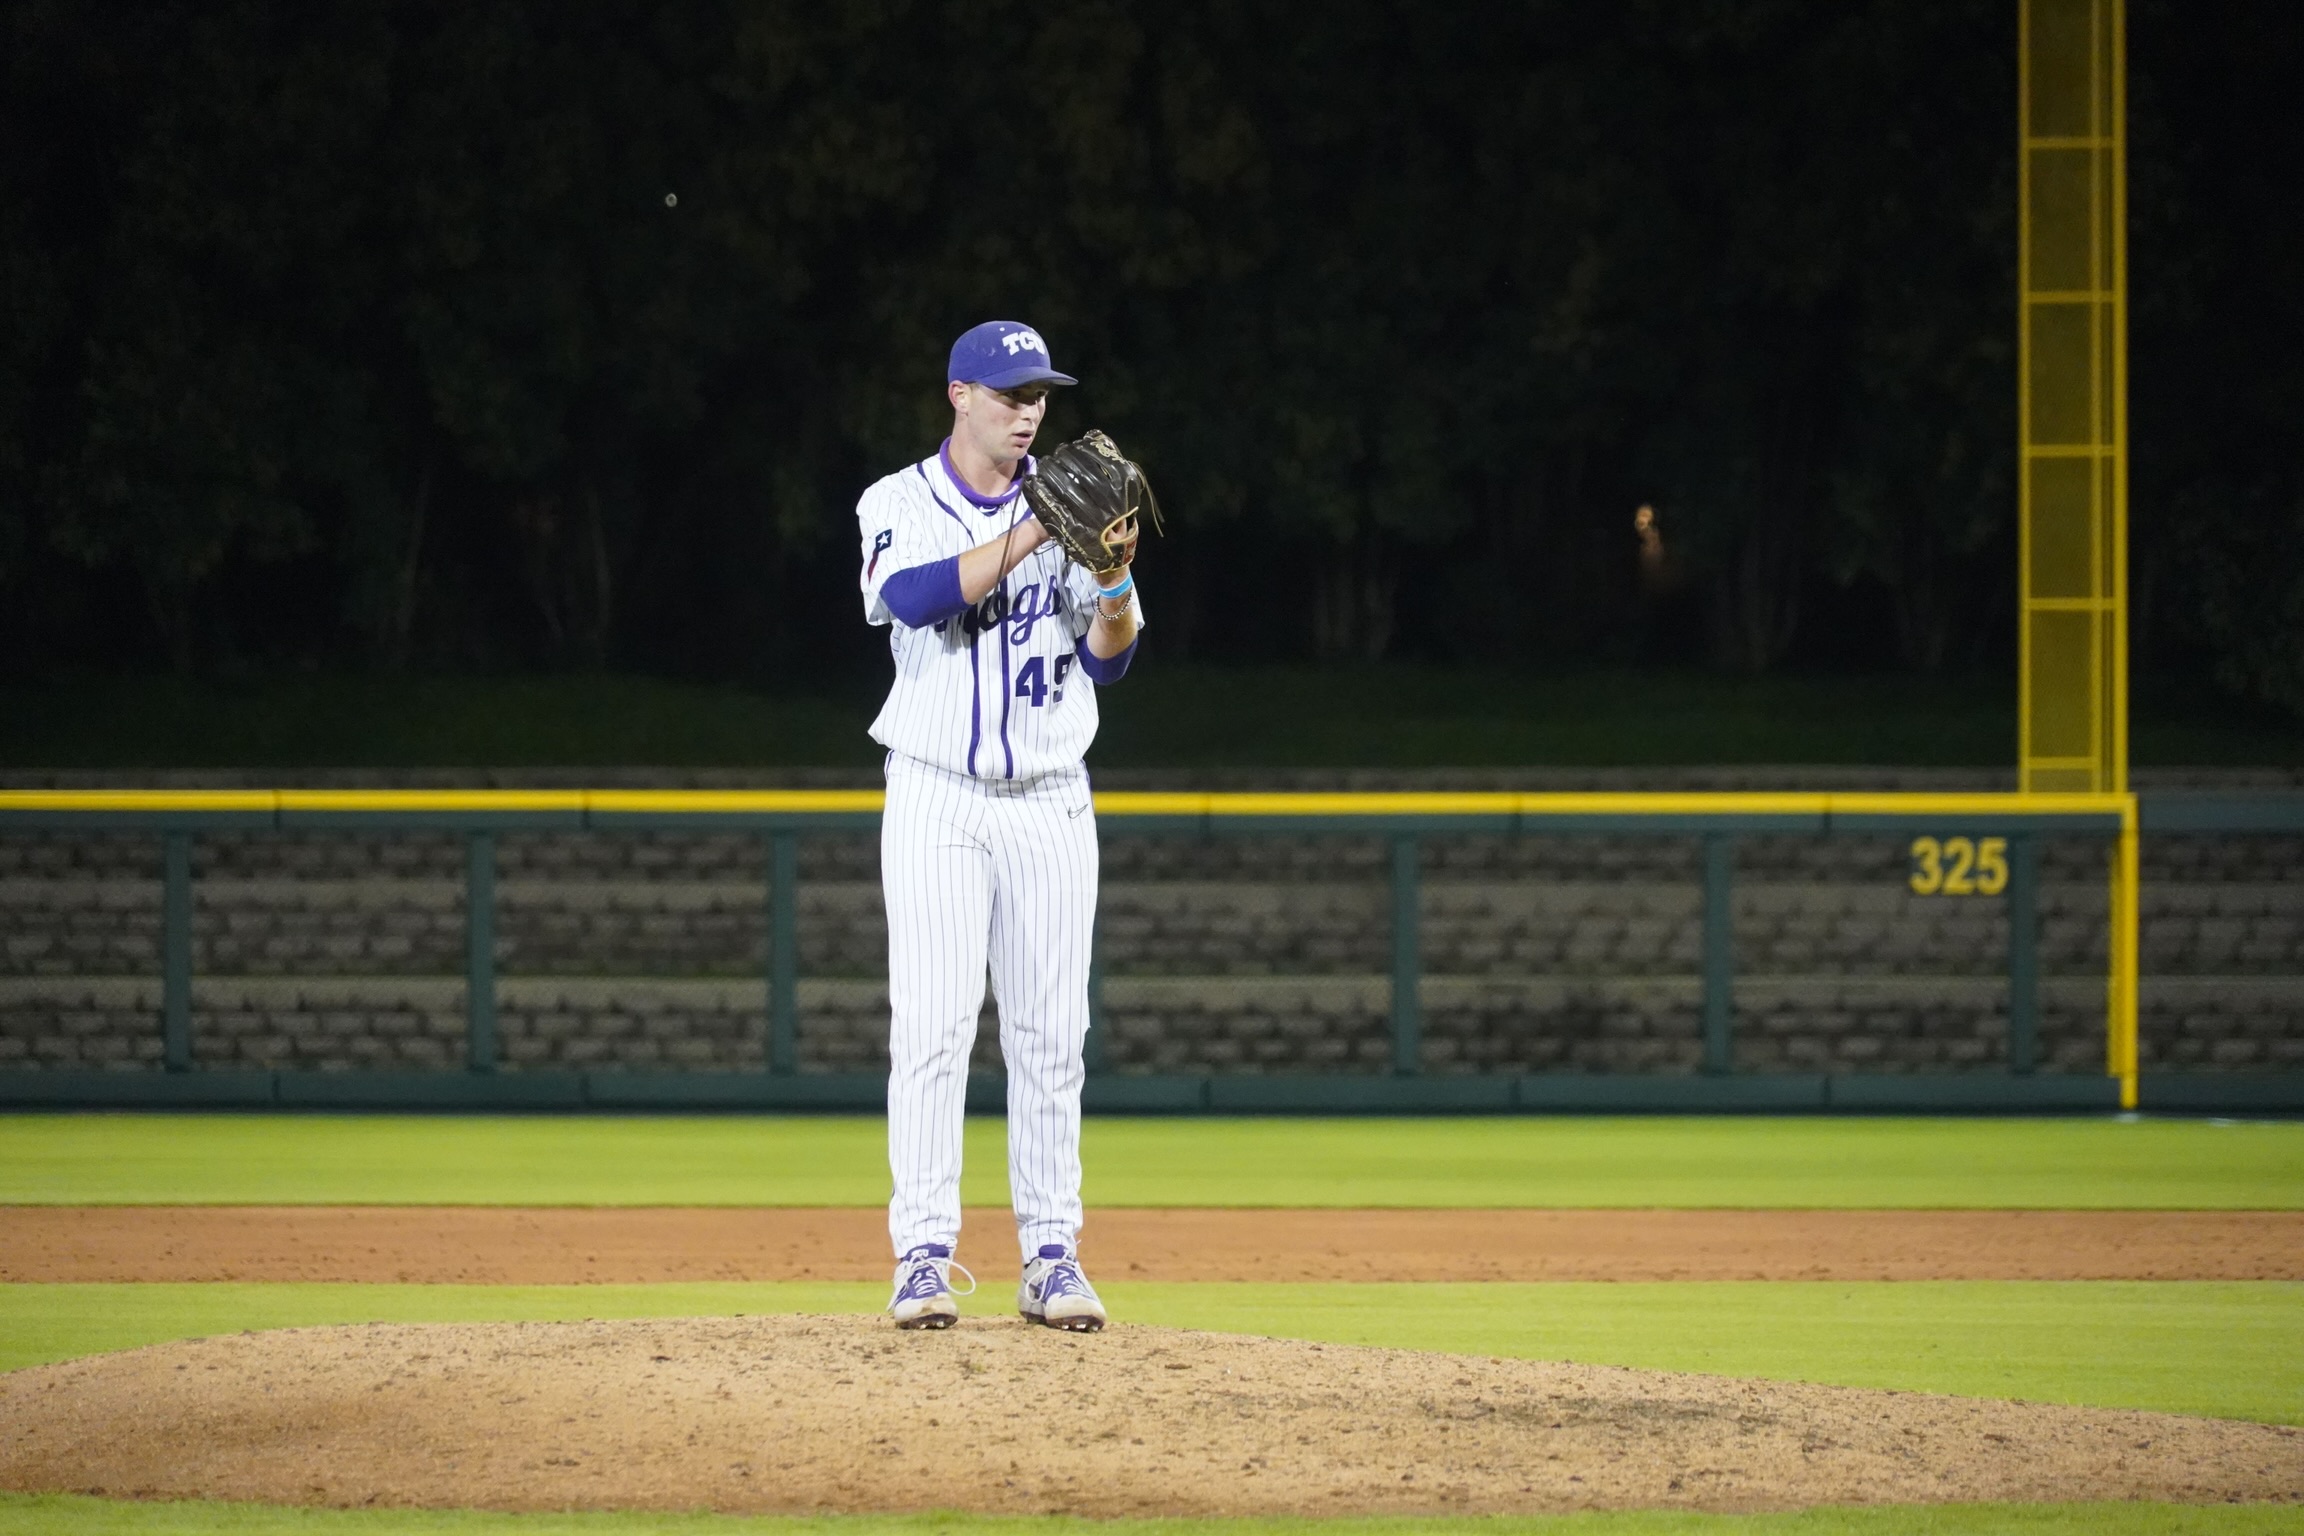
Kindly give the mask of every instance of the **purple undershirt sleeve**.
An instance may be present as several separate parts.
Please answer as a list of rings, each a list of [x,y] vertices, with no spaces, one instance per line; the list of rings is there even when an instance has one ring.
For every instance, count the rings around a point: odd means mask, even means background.
[[[1084,636],[1076,644],[1076,651],[1083,671],[1097,685],[1108,685],[1119,680],[1126,672],[1137,647],[1137,641],[1132,639],[1127,647],[1110,658],[1099,657],[1092,652]]]
[[[927,628],[957,614],[968,606],[963,596],[958,571],[959,558],[955,556],[891,573],[881,586],[882,603],[899,622],[911,628]]]

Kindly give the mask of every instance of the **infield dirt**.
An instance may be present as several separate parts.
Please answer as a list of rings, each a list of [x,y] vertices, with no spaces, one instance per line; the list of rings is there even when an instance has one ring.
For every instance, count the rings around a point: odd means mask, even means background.
[[[173,1343],[0,1375],[0,1488],[143,1498],[211,1498],[311,1505],[797,1511],[1055,1511],[1097,1516],[1535,1511],[1601,1507],[1788,1508],[1832,1503],[2107,1499],[2304,1500],[2304,1430],[2231,1421],[1248,1338],[1121,1325],[1091,1337],[972,1317],[946,1333],[900,1334],[878,1317],[772,1317],[286,1330]]]
[[[2062,1211],[1382,1210],[1094,1209],[1081,1246],[1094,1274],[1116,1278],[1188,1281],[1780,1280],[2304,1280],[2304,1212]],[[0,1282],[301,1281],[515,1284],[886,1279],[890,1269],[884,1212],[871,1208],[47,1207],[0,1207]],[[966,1213],[970,1250],[1005,1260],[1011,1217],[996,1207]]]

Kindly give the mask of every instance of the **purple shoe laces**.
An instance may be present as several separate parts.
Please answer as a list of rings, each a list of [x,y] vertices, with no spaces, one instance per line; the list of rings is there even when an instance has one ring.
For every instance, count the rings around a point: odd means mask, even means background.
[[[951,1257],[952,1249],[944,1244],[923,1244],[903,1255],[901,1275],[890,1302],[891,1306],[903,1301],[928,1299],[941,1294],[965,1294],[954,1292],[949,1280],[949,1270],[959,1267],[964,1275],[968,1272]]]
[[[1037,1256],[1048,1264],[1040,1280],[1040,1298],[1043,1303],[1058,1297],[1067,1295],[1093,1298],[1094,1293],[1079,1268],[1077,1260],[1058,1244],[1042,1245]]]

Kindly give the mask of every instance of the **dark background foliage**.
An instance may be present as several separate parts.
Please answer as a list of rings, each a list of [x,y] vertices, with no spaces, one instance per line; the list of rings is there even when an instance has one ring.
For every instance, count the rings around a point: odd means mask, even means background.
[[[875,664],[853,606],[855,496],[941,437],[944,348],[979,318],[1029,319],[1084,382],[1050,417],[1056,436],[1101,424],[1150,465],[1173,525],[1150,555],[1161,649],[1206,662],[1332,659],[2007,670],[2013,640],[2014,0],[1543,0],[1523,5],[1177,0],[1000,9],[930,0],[628,6],[599,0],[211,0],[119,6],[8,0],[0,19],[0,669],[622,669],[781,686]],[[2304,348],[2295,176],[2304,7],[2135,0],[2131,7],[2135,594],[2138,667],[2304,710],[2304,490],[2291,445]],[[1668,558],[1644,580],[1630,519],[1641,501],[1659,509]]]

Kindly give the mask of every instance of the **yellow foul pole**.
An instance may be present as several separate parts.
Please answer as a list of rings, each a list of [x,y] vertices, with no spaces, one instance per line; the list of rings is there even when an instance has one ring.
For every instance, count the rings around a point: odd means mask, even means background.
[[[2127,537],[2128,489],[2127,289],[2124,0],[2019,0],[2019,560],[2020,564],[2019,787],[2024,792],[2127,793],[2128,723]],[[2137,1069],[2138,864],[2132,801],[2110,871],[2106,1067],[2121,1079],[2123,1104],[2134,1107]]]

